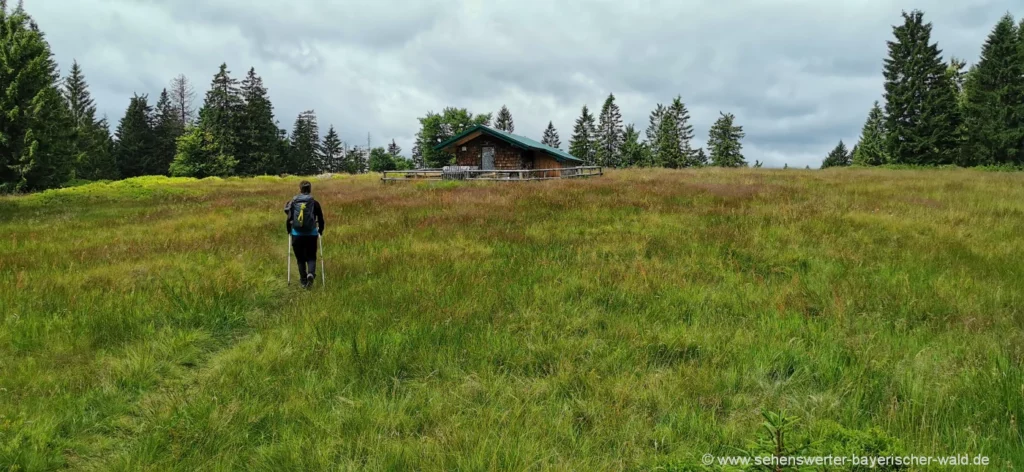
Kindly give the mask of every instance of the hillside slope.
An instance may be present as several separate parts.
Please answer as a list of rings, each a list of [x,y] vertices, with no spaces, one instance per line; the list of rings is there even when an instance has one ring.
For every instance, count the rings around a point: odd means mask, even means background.
[[[702,169],[694,171],[618,171],[594,180],[482,185],[383,185],[370,176],[314,181],[314,195],[325,205],[327,285],[308,292],[286,285],[283,205],[296,191],[298,179],[265,178],[194,181],[144,178],[0,200],[0,469],[198,470],[203,469],[546,469],[587,470],[694,466],[703,453],[732,455],[757,437],[762,411],[784,411],[802,420],[791,436],[823,441],[822,453],[895,451],[920,455],[985,454],[1000,468],[1024,464],[1024,174],[965,171]]]

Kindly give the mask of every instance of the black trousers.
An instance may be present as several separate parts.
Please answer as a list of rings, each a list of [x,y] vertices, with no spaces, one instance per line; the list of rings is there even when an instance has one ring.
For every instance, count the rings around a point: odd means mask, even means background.
[[[303,284],[306,282],[307,274],[314,274],[315,278],[318,243],[318,236],[291,236],[292,240],[292,246],[298,265],[300,280]]]

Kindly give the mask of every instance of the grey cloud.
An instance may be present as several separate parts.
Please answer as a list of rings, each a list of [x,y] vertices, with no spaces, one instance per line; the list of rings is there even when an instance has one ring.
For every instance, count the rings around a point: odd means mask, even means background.
[[[175,20],[185,23],[198,23],[220,28],[233,28],[252,41],[255,52],[266,60],[282,62],[306,74],[318,70],[325,58],[323,45],[336,44],[356,45],[370,50],[381,51],[399,47],[430,27],[444,12],[443,5],[432,1],[401,2],[401,8],[394,8],[394,2],[356,1],[339,2],[295,1],[285,3],[261,0],[134,0],[140,3],[154,5],[167,9]]]
[[[1024,15],[1018,0],[917,0],[913,5],[890,1],[828,2],[813,0],[647,1],[452,1],[374,0],[346,1],[302,0],[78,0],[76,9],[57,1],[30,0],[26,6],[46,32],[64,70],[75,57],[81,61],[102,111],[116,123],[133,91],[155,97],[171,77],[183,72],[191,78],[201,97],[218,65],[226,61],[237,78],[254,65],[269,87],[282,127],[288,128],[301,110],[316,109],[323,129],[333,122],[348,143],[364,142],[369,131],[377,143],[394,138],[409,153],[420,115],[452,105],[468,107],[476,113],[494,112],[504,103],[511,108],[518,132],[537,137],[551,119],[567,147],[574,119],[584,103],[596,111],[610,91],[619,99],[625,121],[645,130],[650,109],[680,94],[690,109],[700,145],[719,111],[733,112],[747,133],[747,153],[772,165],[815,166],[839,138],[852,145],[873,101],[881,99],[884,46],[903,9],[922,8],[945,55],[975,60],[988,30],[1005,11]]]

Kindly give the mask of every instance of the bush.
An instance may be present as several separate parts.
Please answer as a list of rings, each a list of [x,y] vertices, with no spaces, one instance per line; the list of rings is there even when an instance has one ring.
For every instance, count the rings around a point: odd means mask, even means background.
[[[385,149],[379,147],[371,150],[369,158],[369,167],[371,172],[381,172],[385,171],[396,170],[396,163],[394,157],[387,153]]]
[[[203,178],[213,176],[227,176],[232,173],[237,162],[234,157],[221,153],[221,147],[212,134],[196,127],[188,131],[177,140],[177,153],[170,167],[171,174],[175,176]]]

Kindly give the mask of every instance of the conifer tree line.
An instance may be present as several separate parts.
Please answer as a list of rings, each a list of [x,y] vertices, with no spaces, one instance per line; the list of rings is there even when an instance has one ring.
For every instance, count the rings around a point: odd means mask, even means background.
[[[221,65],[200,103],[190,80],[181,74],[157,95],[137,94],[131,98],[123,116],[114,125],[113,135],[107,117],[98,117],[96,104],[90,93],[85,68],[75,60],[66,76],[62,77],[44,35],[20,3],[12,8],[6,0],[0,0],[0,117],[0,192],[31,191],[67,185],[77,180],[110,180],[146,175],[207,176],[298,174],[306,175],[325,172],[362,172],[411,167],[411,162],[401,157],[397,145],[368,150],[343,143],[332,125],[322,139],[314,111],[303,112],[297,118],[290,134],[279,127],[267,88],[252,67],[241,81],[234,78],[226,64]]]
[[[620,109],[616,103],[614,94],[609,94],[596,117],[585,104],[574,125],[568,146],[568,153],[583,160],[586,165],[596,165],[613,168],[646,167],[682,168],[707,166],[744,167],[748,165],[742,153],[743,128],[735,123],[735,116],[723,112],[709,131],[708,152],[691,144],[694,134],[689,112],[679,95],[667,106],[660,104],[650,113],[649,125],[643,136],[633,123],[624,125]],[[492,114],[475,115],[464,108],[447,107],[440,113],[429,112],[419,120],[421,125],[413,152],[413,165],[417,168],[436,168],[454,163],[454,155],[432,149],[438,144],[477,124],[490,125]],[[511,112],[504,104],[497,113],[494,125],[496,129],[511,133],[515,130]],[[561,149],[561,137],[551,121],[542,132],[541,144]]]
[[[609,94],[596,118],[585,105],[575,123],[570,143],[570,153],[584,160],[586,164],[613,168],[642,167],[682,168],[707,166],[744,167],[748,165],[742,154],[742,140],[745,136],[743,128],[735,123],[734,115],[722,112],[709,131],[707,142],[708,151],[693,145],[695,135],[689,112],[679,95],[667,105],[659,103],[649,115],[647,129],[642,133],[633,123],[623,126],[622,116],[613,94]]]
[[[982,46],[979,60],[965,72],[966,63],[954,57],[945,62],[937,44],[931,41],[932,25],[924,21],[924,14],[918,10],[902,13],[903,23],[893,27],[893,39],[888,41],[888,54],[884,66],[884,101],[873,103],[858,142],[849,152],[842,142],[823,160],[822,167],[853,165],[872,166],[891,164],[932,166],[953,165],[968,167],[979,166],[1024,167],[1024,21],[1018,23],[1009,12],[998,20]]]
[[[115,121],[99,115],[87,81],[88,67],[75,61],[62,76],[44,35],[22,5],[0,0],[0,153],[0,192],[27,191],[58,187],[80,180],[105,180],[147,175],[213,176],[345,172],[353,173],[420,167],[438,167],[451,163],[454,156],[432,149],[438,143],[476,124],[491,124],[504,131],[517,132],[510,110],[504,104],[497,113],[474,114],[463,108],[449,107],[422,117],[410,160],[403,158],[395,141],[378,147],[346,145],[330,124],[324,133],[313,110],[302,112],[288,131],[276,119],[266,84],[252,67],[239,81],[223,63],[201,97],[186,76],[175,77],[160,93],[132,95],[123,116]],[[979,60],[971,66],[956,58],[944,59],[921,10],[902,13],[902,24],[894,25],[883,70],[885,95],[871,107],[857,143],[849,149],[843,142],[830,152],[822,167],[853,165],[940,165],[1024,167],[1024,23],[1008,13],[998,20],[982,46]],[[610,94],[599,109],[582,108],[567,142],[568,151],[588,164],[610,167],[651,167],[748,166],[742,150],[744,131],[732,114],[722,113],[709,130],[705,148],[694,147],[692,119],[680,96],[654,107],[645,129],[624,121],[614,95]],[[550,121],[541,134],[544,145],[562,148],[559,133]]]

